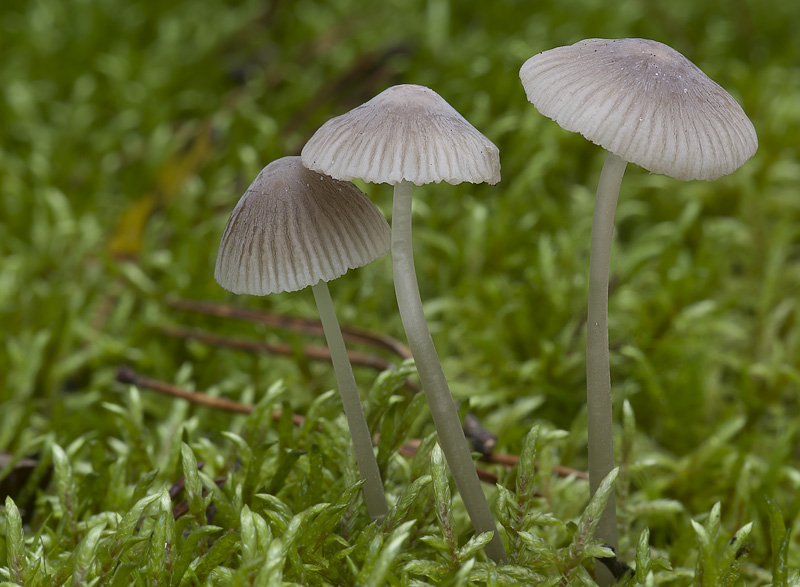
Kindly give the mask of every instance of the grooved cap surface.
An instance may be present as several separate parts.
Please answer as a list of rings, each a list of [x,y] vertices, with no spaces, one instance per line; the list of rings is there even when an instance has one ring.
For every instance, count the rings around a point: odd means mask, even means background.
[[[298,157],[284,157],[265,166],[237,204],[224,230],[216,260],[215,279],[226,290],[239,294],[265,295],[278,292],[299,290],[323,280],[329,281],[342,275],[349,269],[360,267],[384,255],[390,247],[390,227],[380,212],[362,191],[351,183],[337,180],[305,168]]]
[[[395,184],[406,181],[419,185],[443,181],[453,184],[465,182],[496,184],[500,179],[499,151],[493,143],[476,129],[438,94],[429,88],[416,85],[397,85],[389,88],[364,104],[323,124],[303,148],[301,157],[307,167],[344,180],[359,178],[367,182]]]
[[[735,171],[755,153],[758,144],[754,127],[737,102],[723,89],[680,53],[659,42],[641,39],[588,39],[575,44],[546,51],[531,57],[521,68],[520,77],[528,98],[540,112],[567,130],[576,132],[629,162],[635,163],[654,173],[664,174],[681,180],[717,178]]]

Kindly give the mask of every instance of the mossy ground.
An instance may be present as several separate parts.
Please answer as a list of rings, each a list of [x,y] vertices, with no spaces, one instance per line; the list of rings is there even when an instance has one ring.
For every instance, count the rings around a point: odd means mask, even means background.
[[[620,559],[638,570],[629,585],[797,585],[800,550],[792,529],[798,514],[800,415],[800,89],[800,4],[783,0],[645,1],[568,0],[472,2],[437,0],[222,1],[4,0],[0,14],[0,488],[10,497],[0,515],[0,580],[19,585],[520,585],[592,585],[590,557],[605,552],[589,538],[598,503],[589,504],[587,483],[554,467],[586,468],[584,322],[591,210],[603,152],[540,115],[526,100],[516,72],[533,53],[589,37],[645,37],[665,42],[685,54],[738,99],[758,130],[760,150],[742,169],[718,181],[683,183],[630,166],[622,187],[612,261],[610,331],[619,463]],[[370,422],[382,435],[379,458],[393,512],[383,527],[370,526],[359,495],[330,365],[309,360],[302,347],[317,341],[305,335],[179,310],[167,301],[183,297],[313,318],[311,291],[257,298],[228,295],[212,280],[217,244],[231,208],[260,168],[277,157],[295,154],[323,120],[354,107],[395,82],[431,86],[500,147],[504,179],[497,185],[428,185],[415,192],[416,260],[427,315],[454,394],[498,439],[497,452],[524,456],[518,468],[481,464],[499,477],[499,487],[486,484],[514,565],[497,568],[486,562],[434,449],[427,410],[397,374],[357,368]],[[341,322],[403,339],[387,257],[330,284]],[[248,416],[193,405],[114,380],[122,365],[184,388],[257,406]],[[167,326],[292,345],[290,358],[250,353],[165,334]],[[387,215],[391,208],[388,186],[361,185]],[[397,452],[411,437],[424,439],[415,458]],[[291,412],[306,416],[302,426],[292,425]]]

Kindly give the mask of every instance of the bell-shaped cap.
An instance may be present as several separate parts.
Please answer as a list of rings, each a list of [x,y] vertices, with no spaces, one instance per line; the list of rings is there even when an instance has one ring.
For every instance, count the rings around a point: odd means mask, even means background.
[[[225,289],[238,294],[264,295],[286,291],[295,291],[317,283],[335,279],[350,269],[362,266],[384,255],[390,248],[390,227],[380,212],[364,193],[351,183],[337,180],[305,168],[298,157],[284,157],[265,166],[237,204],[224,230],[216,260],[215,279]]]
[[[635,163],[654,173],[664,174],[681,180],[700,179],[711,180],[733,172],[746,162],[757,150],[757,139],[754,127],[737,102],[723,89],[680,53],[659,42],[641,39],[588,39],[570,46],[555,48],[531,57],[521,68],[520,77],[528,98],[542,114],[554,120],[565,129],[576,132],[627,161]]]
[[[465,182],[496,184],[500,179],[499,151],[493,143],[476,129],[438,94],[429,88],[417,85],[397,85],[389,88],[362,105],[323,124],[305,145],[301,154],[303,162],[307,167],[344,180],[359,178],[367,182],[395,184],[406,181],[419,185],[443,181],[453,184]]]

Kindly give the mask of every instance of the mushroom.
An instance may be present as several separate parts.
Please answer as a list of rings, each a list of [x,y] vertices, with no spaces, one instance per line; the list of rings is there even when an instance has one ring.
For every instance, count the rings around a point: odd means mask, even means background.
[[[485,549],[494,561],[506,561],[506,555],[476,473],[468,445],[424,315],[415,272],[412,245],[411,198],[413,186],[444,181],[454,185],[463,182],[496,184],[500,179],[499,151],[494,144],[465,120],[460,114],[433,90],[419,85],[398,85],[387,89],[366,103],[341,116],[329,120],[314,134],[300,153],[305,166],[343,180],[358,178],[368,182],[393,184],[394,188],[391,248],[396,295],[402,321],[445,456],[476,532],[494,531],[494,537]]]
[[[626,162],[632,162],[654,173],[664,174],[680,180],[702,179],[709,180],[734,172],[756,152],[757,138],[753,125],[734,99],[685,57],[667,45],[644,39],[591,39],[540,53],[527,60],[520,70],[520,77],[528,99],[541,112],[567,130],[579,133],[608,151],[598,184],[591,234],[587,348],[587,401],[590,488],[592,495],[613,466],[612,413],[607,321],[610,256],[614,215]],[[616,548],[617,534],[613,493],[597,530],[598,536]]]
[[[372,441],[360,401],[356,384],[327,284],[350,269],[360,267],[384,255],[389,250],[390,232],[388,224],[374,204],[353,183],[336,180],[306,169],[298,157],[284,157],[265,166],[234,208],[223,233],[216,262],[215,279],[223,288],[234,293],[264,296],[272,293],[296,291],[311,286],[323,326],[354,447],[358,470],[365,480],[364,493],[369,516],[374,520],[384,519],[388,510]]]

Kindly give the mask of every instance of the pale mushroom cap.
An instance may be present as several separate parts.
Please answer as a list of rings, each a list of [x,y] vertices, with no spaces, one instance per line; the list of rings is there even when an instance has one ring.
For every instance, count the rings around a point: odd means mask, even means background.
[[[664,174],[681,180],[700,179],[711,180],[733,172],[746,162],[757,150],[757,139],[754,127],[737,102],[723,89],[680,53],[659,42],[641,39],[588,39],[569,46],[556,48],[531,57],[521,68],[520,77],[528,98],[540,112],[567,130],[576,132],[629,162],[635,163],[654,173]]]
[[[307,167],[344,180],[359,178],[367,182],[395,184],[406,181],[419,185],[443,181],[453,184],[465,182],[496,184],[500,179],[499,151],[493,143],[476,129],[438,94],[429,88],[416,85],[397,85],[389,88],[362,105],[345,114],[327,121],[311,138],[301,151],[302,161]]]
[[[380,212],[362,191],[350,182],[336,180],[304,168],[299,157],[284,157],[265,166],[237,204],[224,230],[216,260],[215,279],[225,289],[238,294],[264,295],[286,291],[295,291],[319,282],[335,279],[350,269],[360,267],[384,255],[390,248],[390,227]]]

